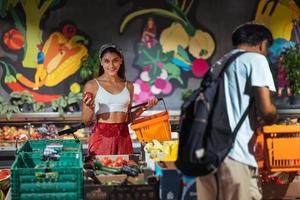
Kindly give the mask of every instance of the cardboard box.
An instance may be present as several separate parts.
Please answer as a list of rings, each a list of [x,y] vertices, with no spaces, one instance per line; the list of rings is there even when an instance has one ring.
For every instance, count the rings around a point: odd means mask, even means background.
[[[160,162],[156,162],[155,172],[156,176],[158,176],[160,181],[159,188],[159,195],[160,199],[165,200],[176,200],[180,199],[181,183],[181,175],[177,170],[174,162],[170,161],[158,161]]]
[[[158,194],[158,181],[147,184],[133,185],[104,185],[91,183],[91,181],[86,181],[84,185],[84,196],[85,200],[140,200],[157,200],[159,199]]]
[[[117,174],[115,175],[97,175],[96,177],[102,184],[107,185],[111,182],[113,181],[117,182],[124,183],[127,178],[127,182],[129,182],[131,184],[139,184],[144,183],[144,174],[140,174],[136,177],[127,176],[126,174]]]
[[[141,155],[139,154],[124,154],[122,155],[98,155],[97,154],[96,159],[100,161],[102,159],[105,157],[107,157],[111,159],[111,160],[115,160],[118,157],[123,157],[123,159],[128,160],[134,160],[136,162],[140,161],[141,157]]]
[[[144,172],[136,177],[129,177],[125,174],[109,175],[99,175],[95,176],[92,169],[85,169],[84,188],[84,196],[85,200],[108,200],[106,199],[113,200],[159,200],[158,193],[158,182],[157,178],[153,175],[153,171],[149,169],[144,169]],[[108,185],[108,183],[112,181],[116,181],[121,182],[127,178],[128,183],[123,182],[123,184],[113,185]]]

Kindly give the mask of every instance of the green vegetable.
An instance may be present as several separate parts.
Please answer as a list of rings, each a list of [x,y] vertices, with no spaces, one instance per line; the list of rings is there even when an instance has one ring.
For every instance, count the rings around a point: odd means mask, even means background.
[[[113,174],[121,174],[122,172],[122,168],[115,168],[107,167],[103,166],[100,162],[96,161],[94,161],[94,170],[99,170],[107,172]]]
[[[116,168],[106,167],[102,166],[101,170],[102,170],[106,172],[108,172],[114,174],[121,174],[122,172],[122,168]]]
[[[110,173],[103,170],[96,170],[94,171],[95,175],[109,175]]]

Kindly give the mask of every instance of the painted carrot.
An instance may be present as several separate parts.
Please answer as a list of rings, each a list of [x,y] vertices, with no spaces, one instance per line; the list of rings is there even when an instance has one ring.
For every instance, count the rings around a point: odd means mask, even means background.
[[[23,85],[29,88],[33,88],[35,87],[35,83],[23,75],[24,74],[17,73],[16,75],[16,79]],[[39,83],[39,87],[42,87],[44,85],[44,81],[42,81]]]
[[[31,94],[32,94],[35,100],[35,101],[39,102],[48,103],[55,99],[59,98],[62,95],[54,94],[41,94],[37,92],[32,91],[24,87],[20,84],[17,82],[6,82],[7,86],[13,91],[24,92],[22,91],[27,91]]]
[[[37,92],[32,91],[25,87],[19,83],[17,81],[14,75],[12,75],[6,62],[1,60],[0,59],[0,64],[3,65],[4,68],[6,73],[4,79],[4,81],[9,88],[13,91],[23,92],[24,91],[28,91],[34,97],[35,101],[39,102],[48,103],[55,99],[59,98],[62,95],[56,94],[41,94]]]

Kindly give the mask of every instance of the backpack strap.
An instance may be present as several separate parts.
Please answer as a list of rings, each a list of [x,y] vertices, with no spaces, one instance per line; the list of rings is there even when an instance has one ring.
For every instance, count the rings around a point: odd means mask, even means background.
[[[248,107],[247,107],[239,121],[236,126],[233,132],[234,136],[234,138],[236,137],[237,133],[245,119],[246,119],[246,117],[248,114],[252,105],[254,102],[254,98],[252,97],[249,102],[249,103]]]
[[[236,137],[237,133],[240,128],[242,124],[246,118],[254,101],[254,98],[251,98],[249,102],[249,104],[236,126],[233,132],[234,136],[234,138]],[[225,71],[234,60],[241,55],[247,52],[245,51],[238,51],[229,57],[225,63],[221,71],[218,75],[218,77],[221,77],[224,73]]]
[[[241,55],[247,52],[245,51],[239,51],[235,53],[230,56],[227,60],[223,66],[223,67],[218,75],[218,77],[221,77],[224,73],[225,71],[234,60]]]

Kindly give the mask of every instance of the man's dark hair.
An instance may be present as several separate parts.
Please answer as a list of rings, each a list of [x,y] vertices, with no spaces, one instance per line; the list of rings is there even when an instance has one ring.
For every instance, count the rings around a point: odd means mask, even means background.
[[[265,26],[261,24],[249,23],[242,25],[235,29],[233,33],[232,34],[232,42],[233,46],[237,46],[243,44],[249,45],[251,46],[255,46],[259,44],[265,40],[267,39],[269,47],[273,42],[273,37],[271,31]]]

